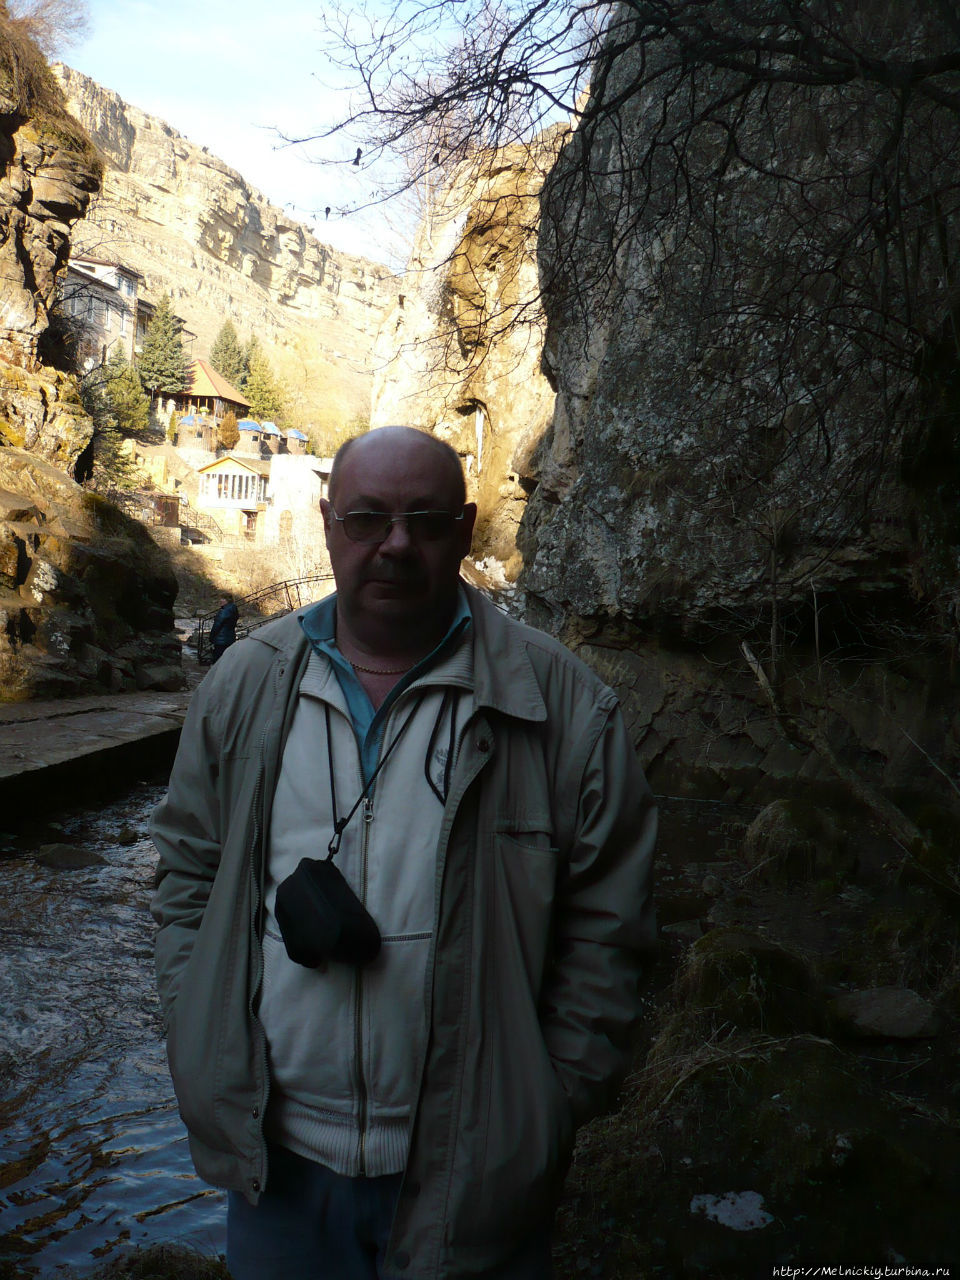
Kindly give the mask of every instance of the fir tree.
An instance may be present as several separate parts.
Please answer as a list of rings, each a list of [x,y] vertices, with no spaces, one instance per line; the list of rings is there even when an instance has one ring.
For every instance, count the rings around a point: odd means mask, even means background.
[[[140,377],[119,346],[115,348],[103,370],[103,393],[110,412],[121,435],[125,436],[140,435],[149,428],[150,402],[144,392]]]
[[[256,335],[252,335],[242,347],[241,351],[242,363],[242,370],[241,379],[238,385],[239,389],[245,391],[250,369],[251,363],[263,353]]]
[[[93,420],[93,435],[84,453],[88,455],[83,469],[87,479],[94,489],[101,491],[136,489],[139,479],[139,472],[131,456],[124,449],[124,437],[119,430],[106,394],[106,381],[98,369],[82,380],[80,387],[81,401],[86,412]]]
[[[251,354],[248,374],[243,388],[244,394],[250,402],[250,411],[252,416],[260,420],[270,420],[279,423],[284,417],[285,390],[281,381],[274,372],[269,361],[257,345]]]
[[[153,397],[159,392],[169,395],[184,391],[189,383],[188,363],[180,335],[178,320],[173,315],[170,297],[164,294],[148,327],[137,366],[142,382]]]
[[[210,353],[210,364],[218,372],[234,387],[239,389],[247,368],[246,361],[233,323],[228,319],[223,324],[216,338]]]
[[[176,444],[179,426],[179,416],[175,409],[171,409],[166,435],[169,443]]]

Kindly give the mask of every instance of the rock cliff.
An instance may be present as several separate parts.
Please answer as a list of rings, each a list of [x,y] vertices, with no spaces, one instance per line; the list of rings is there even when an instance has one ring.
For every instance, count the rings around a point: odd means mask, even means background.
[[[302,423],[331,428],[369,414],[371,352],[384,312],[396,296],[396,283],[387,267],[333,250],[271,203],[239,174],[206,150],[76,71],[59,64],[54,67],[69,104],[104,157],[103,191],[76,232],[75,246],[96,256],[119,259],[143,273],[151,300],[169,291],[176,311],[196,335],[195,354],[206,355],[224,319],[230,316],[243,338],[255,333],[293,392],[293,416]]]
[[[68,468],[90,437],[92,426],[81,409],[72,380],[40,364],[38,352],[55,295],[56,279],[67,258],[71,225],[82,216],[99,184],[99,163],[88,139],[69,113],[41,55],[5,18],[0,37],[0,443],[21,447]]]
[[[420,230],[396,305],[380,335],[371,422],[375,427],[403,421],[429,429],[452,444],[464,459],[471,496],[481,506],[474,552],[495,575],[514,580],[521,566],[515,538],[526,495],[521,480],[529,472],[531,454],[550,421],[555,396],[540,367],[544,322],[539,293],[536,257],[540,184],[557,151],[560,135],[554,131],[531,145],[506,148],[481,167],[463,165],[435,194]]]
[[[54,696],[90,688],[168,687],[180,684],[179,645],[172,633],[176,580],[144,529],[77,485],[69,474],[92,434],[93,424],[83,410],[75,379],[44,362],[57,274],[67,259],[71,227],[83,214],[100,181],[100,163],[88,138],[67,110],[60,91],[39,52],[5,14],[0,14],[0,698]]]
[[[737,121],[739,153],[725,152],[711,122],[687,137],[686,96],[627,40],[603,81],[610,112],[586,101],[581,127],[543,141],[548,154],[496,153],[483,171],[457,172],[424,228],[386,340],[400,348],[377,380],[373,419],[419,421],[450,440],[469,462],[481,507],[480,556],[497,554],[513,578],[519,558],[511,543],[518,513],[523,596],[529,617],[581,649],[621,693],[646,762],[663,788],[740,795],[789,785],[799,775],[828,782],[836,772],[810,740],[786,740],[762,689],[815,717],[843,755],[879,784],[922,786],[934,777],[924,751],[943,761],[960,756],[960,718],[942,654],[949,651],[960,539],[945,477],[960,478],[960,449],[943,405],[950,402],[949,296],[938,284],[942,251],[952,260],[960,243],[956,215],[944,214],[939,242],[917,208],[915,223],[898,228],[914,247],[908,268],[894,264],[894,241],[877,233],[895,198],[877,204],[877,181],[890,119],[883,92],[855,87],[777,86]],[[957,115],[924,107],[903,124],[903,180],[912,193],[937,175],[947,191]],[[714,67],[690,92],[719,95],[727,84]],[[477,423],[493,429],[476,484]],[[687,138],[681,164],[662,140],[672,130]]]
[[[180,644],[173,632],[173,605],[177,592],[177,581],[162,550],[153,542],[144,526],[122,514],[98,495],[80,488],[68,475],[34,454],[10,446],[0,449],[0,686],[3,698],[51,697],[104,688],[114,692],[150,688],[180,688]]]
[[[558,389],[555,410],[520,533],[528,607],[534,619],[578,644],[592,636],[598,663],[614,649],[633,649],[621,687],[650,764],[671,761],[674,784],[701,772],[755,783],[760,776],[830,773],[812,739],[750,712],[751,685],[817,722],[840,753],[880,783],[937,782],[923,751],[905,747],[904,732],[943,763],[960,755],[957,696],[942,658],[955,643],[960,531],[950,513],[948,475],[960,479],[960,451],[950,408],[957,350],[944,337],[953,303],[942,272],[960,253],[960,219],[950,203],[933,234],[919,192],[948,191],[960,126],[956,111],[920,97],[898,118],[886,87],[865,81],[817,83],[816,67],[774,79],[761,96],[740,98],[740,74],[626,38],[607,68],[603,100],[591,99],[543,188],[539,259],[547,326],[543,359]],[[894,12],[869,36],[873,58],[926,57],[944,36]],[[892,119],[897,120],[897,165],[887,167]],[[690,96],[716,105],[691,121]],[[853,7],[847,42],[864,38]],[[911,701],[893,674],[917,681]]]

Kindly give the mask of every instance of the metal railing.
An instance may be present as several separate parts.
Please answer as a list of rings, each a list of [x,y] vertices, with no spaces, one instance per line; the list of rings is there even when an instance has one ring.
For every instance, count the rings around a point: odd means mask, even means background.
[[[180,502],[180,528],[192,528],[208,535],[211,540],[222,543],[224,539],[224,531],[217,521],[205,513],[191,506],[185,498],[181,497]]]
[[[235,600],[241,615],[236,628],[237,639],[241,638],[267,621],[284,615],[314,601],[318,595],[314,588],[321,584],[333,581],[333,574],[328,572],[315,574],[275,583]],[[197,618],[197,660],[202,663],[210,660],[209,632],[218,609]],[[254,610],[256,616],[249,616]]]

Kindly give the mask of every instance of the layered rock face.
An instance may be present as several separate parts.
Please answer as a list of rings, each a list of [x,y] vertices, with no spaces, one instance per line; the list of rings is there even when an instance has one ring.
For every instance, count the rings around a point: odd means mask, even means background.
[[[175,310],[197,336],[193,354],[207,355],[224,318],[231,318],[244,339],[255,333],[294,395],[293,414],[301,423],[331,428],[368,415],[371,380],[371,352],[383,315],[396,296],[395,280],[386,267],[333,250],[269,202],[236,172],[206,150],[71,68],[55,66],[69,105],[98,147],[105,161],[103,192],[74,236],[76,248],[95,256],[119,260],[143,273],[151,301],[169,291]]]
[[[689,92],[720,99],[729,84],[713,69],[679,85],[635,45],[616,57],[603,84],[612,113],[587,102],[580,128],[566,135],[556,163],[541,165],[518,153],[489,157],[489,174],[459,174],[422,237],[392,337],[402,349],[376,386],[375,420],[421,421],[449,439],[472,462],[477,406],[494,423],[498,449],[476,489],[491,529],[502,519],[501,534],[478,548],[511,560],[509,538],[517,510],[527,616],[580,649],[620,691],[647,764],[663,789],[737,795],[835,775],[810,743],[788,742],[766,704],[758,671],[779,699],[813,717],[848,760],[878,784],[924,786],[933,777],[925,752],[945,761],[960,755],[960,715],[941,659],[947,634],[960,537],[946,505],[944,467],[960,474],[950,428],[930,431],[948,394],[931,391],[932,368],[949,358],[941,254],[955,257],[960,228],[947,210],[935,234],[916,200],[895,235],[883,231],[896,203],[892,184],[878,200],[878,175],[889,156],[890,103],[874,88],[773,85],[737,123],[739,152],[709,118],[689,134]],[[958,135],[956,115],[925,105],[904,119],[898,172],[883,175],[913,194],[940,178],[945,192]],[[498,313],[504,280],[546,314],[526,331],[476,322]],[[532,280],[530,209],[541,189],[537,281]],[[686,139],[681,164],[676,148],[657,144],[670,136]],[[909,260],[897,261],[897,235],[911,244]],[[513,484],[519,500],[505,504],[500,492]]]
[[[100,165],[88,139],[66,110],[58,88],[38,51],[0,14],[0,462],[0,698],[60,695],[89,689],[177,688],[182,681],[172,611],[177,584],[164,556],[141,527],[74,482],[68,475],[93,432],[93,423],[83,411],[75,379],[43,363],[57,273],[66,261],[71,225],[81,217],[99,183]]]
[[[165,555],[144,529],[94,493],[84,491],[60,470],[27,451],[10,447],[0,449],[0,684],[4,698],[50,697],[103,688],[113,691],[181,687],[179,642],[173,632],[173,605],[178,587]]]
[[[883,239],[867,230],[877,209],[877,171],[888,136],[887,103],[875,89],[776,86],[738,128],[739,158],[724,154],[723,137],[710,123],[686,139],[684,153],[658,154],[659,139],[674,128],[680,137],[688,100],[663,100],[651,65],[642,87],[639,46],[615,60],[607,97],[623,90],[627,105],[573,134],[546,187],[540,250],[548,324],[546,358],[556,377],[559,398],[539,486],[526,518],[527,589],[553,609],[581,617],[674,625],[697,637],[748,630],[759,610],[829,608],[839,595],[908,593],[913,543],[905,522],[912,503],[899,471],[905,440],[914,439],[926,407],[917,373],[915,332],[935,333],[944,319],[933,286],[941,266],[934,236],[919,239],[910,276],[898,275]],[[924,166],[943,165],[960,138],[955,115],[922,113],[904,128],[903,157],[910,189]],[[717,101],[736,78],[703,73],[688,80]],[[960,229],[948,216],[942,230],[954,241]]]
[[[931,457],[957,477],[951,430],[932,430],[944,398],[923,375],[941,356],[950,302],[941,273],[960,245],[958,216],[945,209],[935,235],[919,209],[919,190],[951,186],[948,167],[960,137],[956,113],[916,101],[901,121],[896,172],[886,166],[894,115],[885,92],[858,80],[835,88],[774,83],[734,123],[736,148],[706,110],[700,128],[691,126],[690,99],[719,101],[734,75],[668,71],[637,44],[615,59],[605,88],[618,109],[584,117],[545,184],[539,254],[547,327],[544,358],[557,385],[557,404],[520,537],[530,617],[576,644],[593,639],[592,658],[619,688],[663,787],[685,788],[698,775],[743,782],[832,774],[809,745],[787,743],[774,718],[756,713],[757,672],[769,674],[781,699],[818,723],[843,755],[879,784],[936,782],[928,760],[905,736],[943,762],[960,754],[957,702],[940,655],[949,648],[950,610],[956,608],[958,547],[943,506],[945,474],[933,479]],[[920,40],[904,10],[904,30],[872,32],[879,58]]]
[[[464,460],[470,495],[480,506],[475,552],[493,574],[513,582],[521,565],[515,539],[526,496],[522,481],[530,471],[532,453],[550,420],[555,395],[540,367],[544,320],[540,303],[535,254],[541,183],[557,152],[560,134],[553,133],[530,145],[505,148],[481,168],[463,166],[438,193],[421,228],[394,312],[388,317],[380,337],[371,422],[375,427],[401,422],[429,429],[453,445]]]
[[[83,214],[99,184],[99,164],[88,139],[67,112],[61,96],[38,52],[13,29],[1,30],[0,49],[0,444],[14,444],[68,468],[89,439],[93,427],[81,409],[73,380],[41,366],[37,349],[48,325],[58,274],[67,260],[71,225]]]

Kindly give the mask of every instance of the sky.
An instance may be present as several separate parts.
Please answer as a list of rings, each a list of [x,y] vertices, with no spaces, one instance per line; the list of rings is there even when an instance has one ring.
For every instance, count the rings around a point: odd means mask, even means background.
[[[136,0],[89,0],[89,38],[59,51],[58,58],[148,113],[158,117],[235,168],[272,202],[315,230],[318,238],[334,247],[378,261],[404,260],[402,212],[381,207],[364,214],[343,215],[341,208],[365,200],[377,181],[376,166],[350,164],[356,147],[335,141],[323,145],[285,145],[277,133],[301,137],[341,115],[348,91],[325,85],[337,74],[321,50],[322,39],[318,17],[325,0]],[[320,155],[336,163],[311,163]]]

